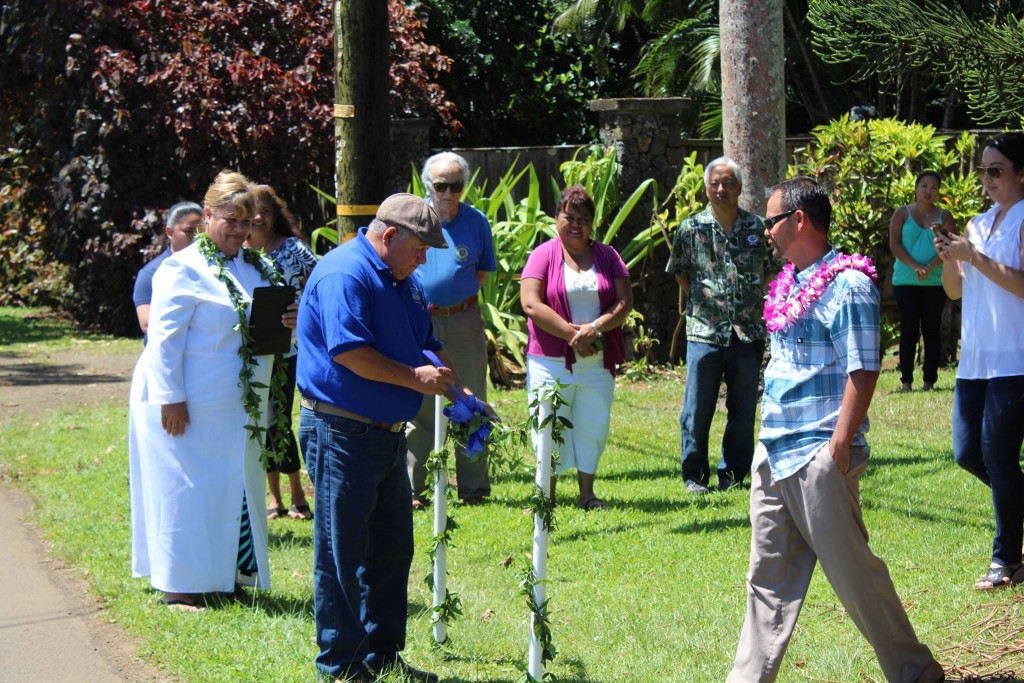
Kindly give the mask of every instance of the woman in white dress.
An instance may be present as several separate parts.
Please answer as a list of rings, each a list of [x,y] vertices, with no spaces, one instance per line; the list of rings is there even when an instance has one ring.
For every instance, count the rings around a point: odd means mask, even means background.
[[[250,183],[242,174],[222,171],[206,193],[203,212],[204,233],[189,247],[170,256],[155,273],[148,342],[135,369],[130,396],[129,437],[132,516],[132,576],[149,577],[153,588],[164,592],[163,602],[180,609],[199,610],[199,594],[240,590],[239,584],[270,588],[265,515],[247,513],[250,508],[262,511],[265,492],[261,450],[266,431],[266,390],[249,385],[269,385],[273,357],[252,355],[251,342],[243,343],[242,324],[246,323],[253,289],[278,281],[272,262],[243,247],[256,209]]]

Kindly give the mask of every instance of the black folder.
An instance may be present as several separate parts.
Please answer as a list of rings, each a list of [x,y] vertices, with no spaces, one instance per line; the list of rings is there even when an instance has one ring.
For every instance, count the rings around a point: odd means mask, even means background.
[[[249,322],[253,343],[253,355],[269,355],[289,352],[291,346],[292,330],[282,325],[281,318],[288,306],[295,302],[296,290],[290,286],[267,286],[254,289]]]

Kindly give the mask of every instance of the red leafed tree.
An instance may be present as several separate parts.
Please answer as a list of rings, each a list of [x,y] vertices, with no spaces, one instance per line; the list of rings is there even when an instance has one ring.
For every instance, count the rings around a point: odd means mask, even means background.
[[[447,97],[445,91],[436,81],[444,73],[450,70],[452,59],[443,55],[438,48],[425,43],[425,24],[416,14],[413,8],[405,5],[401,0],[389,0],[391,47],[391,60],[390,75],[392,84],[391,101],[393,115],[400,117],[414,116],[425,117],[435,115],[439,118],[448,138],[454,138],[462,128],[462,124],[455,117],[456,107]]]
[[[24,219],[0,234],[0,265],[24,242],[39,243],[50,258],[69,267],[71,288],[54,285],[49,294],[62,300],[79,322],[119,333],[137,332],[130,288],[144,251],[152,249],[162,210],[180,199],[198,200],[217,171],[228,166],[277,187],[309,228],[321,224],[329,215],[309,186],[333,187],[333,81],[332,0],[7,0],[0,28],[0,131],[4,160],[15,159],[18,176],[0,167],[0,208]],[[451,63],[433,47],[423,44],[423,23],[400,0],[390,0],[393,66],[391,104],[394,115],[435,115],[446,132],[458,132],[453,106],[433,80]],[[31,283],[35,261],[24,260],[16,277]],[[24,206],[13,212],[8,204],[15,199],[48,209],[48,216]],[[28,182],[35,191],[12,193],[5,189]],[[4,287],[0,291],[30,292],[20,300],[30,303],[32,289]],[[10,276],[0,267],[0,283]]]

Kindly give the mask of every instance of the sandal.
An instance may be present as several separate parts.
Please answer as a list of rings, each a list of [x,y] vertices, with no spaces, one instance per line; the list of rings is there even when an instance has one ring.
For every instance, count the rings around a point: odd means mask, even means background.
[[[278,508],[267,508],[267,519],[270,520],[276,519],[284,517],[288,514],[288,510],[282,507]]]
[[[292,504],[288,513],[288,517],[307,521],[312,520],[314,516],[308,504],[300,505],[296,505]]]
[[[974,590],[992,590],[999,589],[1019,584],[1024,583],[1024,564],[1018,564],[1010,566],[992,564],[984,576],[979,579],[974,585]]]
[[[584,502],[580,503],[580,507],[585,511],[596,510],[605,510],[610,509],[610,505],[606,502],[595,496]]]

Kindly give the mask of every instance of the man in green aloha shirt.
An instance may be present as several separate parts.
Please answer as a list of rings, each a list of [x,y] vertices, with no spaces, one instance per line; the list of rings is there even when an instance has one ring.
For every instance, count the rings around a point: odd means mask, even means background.
[[[778,269],[767,245],[761,218],[738,207],[743,176],[736,162],[726,156],[711,161],[705,169],[705,187],[710,206],[684,222],[675,235],[666,272],[674,274],[686,299],[687,345],[686,356],[687,376],[680,419],[682,476],[689,493],[708,494],[710,472],[708,456],[709,432],[723,376],[727,386],[727,419],[717,471],[719,489],[739,485],[750,470],[754,446],[754,420],[758,395],[759,375],[767,334],[763,319],[764,296],[770,272]]]

